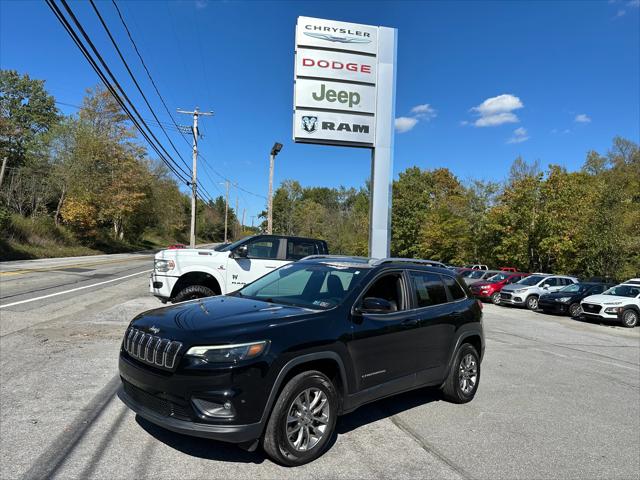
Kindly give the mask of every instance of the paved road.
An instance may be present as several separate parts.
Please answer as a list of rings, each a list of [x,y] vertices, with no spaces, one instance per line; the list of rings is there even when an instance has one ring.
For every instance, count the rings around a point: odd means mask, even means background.
[[[480,389],[474,402],[461,406],[442,402],[434,390],[424,389],[368,405],[338,420],[338,435],[332,448],[317,462],[291,470],[270,463],[260,452],[247,453],[231,445],[186,437],[159,429],[132,414],[115,397],[118,347],[126,323],[138,312],[161,305],[146,294],[146,275],[141,274],[99,286],[3,308],[6,304],[35,296],[36,286],[44,295],[149,269],[149,258],[133,257],[119,264],[92,265],[96,273],[112,275],[91,279],[91,272],[42,271],[0,276],[0,447],[0,478],[47,478],[369,478],[373,477],[490,479],[537,478],[637,478],[640,466],[640,328],[630,330],[490,305],[485,306],[487,345]],[[55,287],[53,277],[72,284]]]

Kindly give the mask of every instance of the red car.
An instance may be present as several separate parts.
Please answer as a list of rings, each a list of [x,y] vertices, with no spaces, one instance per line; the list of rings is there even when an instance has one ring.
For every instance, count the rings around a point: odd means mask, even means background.
[[[178,243],[167,246],[167,249],[182,249],[186,248],[186,245],[184,244]]]
[[[471,291],[476,298],[485,301],[491,300],[495,305],[499,304],[499,293],[505,285],[517,282],[530,274],[527,273],[515,272],[504,272],[496,273],[497,274],[485,281],[475,283],[470,286]]]
[[[500,267],[500,271],[510,272],[517,273],[517,269],[514,267]]]

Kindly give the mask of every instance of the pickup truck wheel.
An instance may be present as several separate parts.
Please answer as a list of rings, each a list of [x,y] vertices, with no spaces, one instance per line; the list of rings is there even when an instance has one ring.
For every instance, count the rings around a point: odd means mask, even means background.
[[[176,303],[194,299],[207,297],[215,295],[215,292],[209,288],[202,285],[193,285],[186,287],[177,294],[173,299],[173,303]]]
[[[333,436],[336,422],[338,401],[335,387],[325,375],[318,371],[306,371],[292,378],[286,385],[278,397],[268,422],[263,440],[263,449],[275,461],[286,466],[298,466],[314,460],[324,452]]]
[[[534,295],[530,295],[526,300],[526,305],[528,309],[533,311],[537,310],[538,306],[538,297]]]
[[[460,404],[469,402],[474,398],[479,384],[480,376],[480,363],[479,356],[475,348],[471,344],[465,343],[459,347],[452,363],[451,368],[445,381],[441,388],[444,398],[451,402]]]
[[[623,312],[622,317],[622,325],[628,328],[632,328],[638,324],[639,314],[634,310],[630,309]]]
[[[491,299],[492,303],[496,305],[499,305],[500,303],[500,293],[498,292],[496,292],[492,294]]]

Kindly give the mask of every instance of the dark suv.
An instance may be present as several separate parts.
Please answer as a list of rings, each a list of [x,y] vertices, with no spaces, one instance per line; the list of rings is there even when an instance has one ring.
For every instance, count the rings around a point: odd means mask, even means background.
[[[338,415],[350,412],[362,405],[387,396],[423,386],[439,386],[447,400],[464,404],[473,398],[478,388],[484,347],[481,304],[473,298],[467,287],[449,270],[428,266],[415,260],[312,256],[279,268],[230,295],[199,299],[139,314],[129,325],[122,343],[119,364],[122,386],[118,394],[126,405],[148,421],[180,433],[236,443],[252,451],[261,442],[266,453],[283,465],[300,465],[319,457],[331,440]]]

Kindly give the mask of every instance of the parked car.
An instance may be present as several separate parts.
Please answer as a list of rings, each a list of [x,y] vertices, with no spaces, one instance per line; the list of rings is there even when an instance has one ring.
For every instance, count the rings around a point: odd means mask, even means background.
[[[468,285],[474,284],[478,282],[484,281],[501,272],[494,270],[476,270],[472,272],[472,273],[465,277],[463,277],[464,282]]]
[[[477,282],[471,285],[470,289],[476,298],[486,301],[490,300],[497,305],[500,303],[500,292],[505,285],[517,282],[528,275],[527,273],[500,272],[485,280]]]
[[[577,278],[568,276],[558,275],[533,274],[513,284],[507,285],[500,291],[500,305],[526,306],[529,310],[537,310],[540,296],[544,294],[554,292],[564,287],[578,282]]]
[[[317,255],[282,267],[229,295],[202,299],[153,310],[136,316],[126,330],[119,355],[119,370],[122,382],[118,395],[130,409],[154,424],[184,434],[236,443],[252,451],[260,442],[269,456],[283,465],[296,466],[316,459],[332,443],[337,417],[380,398],[424,386],[439,386],[445,399],[457,403],[469,403],[477,392],[485,346],[481,305],[452,272],[409,259],[370,259]]]
[[[538,307],[546,313],[568,314],[572,317],[579,317],[581,310],[580,302],[587,296],[599,294],[613,286],[612,284],[589,282],[581,282],[566,286],[555,292],[541,295],[538,302]]]
[[[186,245],[181,243],[175,243],[177,244],[172,244],[167,247],[167,249],[185,249],[186,247]]]
[[[582,310],[582,316],[588,319],[603,320],[615,320],[620,321],[623,326],[630,328],[634,327],[638,324],[640,316],[640,279],[630,279],[629,281],[611,288],[599,295],[595,295],[587,297],[581,302]]]
[[[499,269],[500,271],[513,272],[517,272],[517,269],[514,267],[500,267]]]
[[[254,235],[223,247],[220,251],[213,249],[191,249],[165,250],[155,254],[154,269],[149,280],[150,292],[164,302],[170,301],[177,302],[232,292],[277,268],[310,255],[328,253],[326,241],[309,238],[268,235]]]
[[[466,265],[462,268],[467,268],[477,270],[488,270],[488,266],[483,264],[469,264],[471,265]]]

